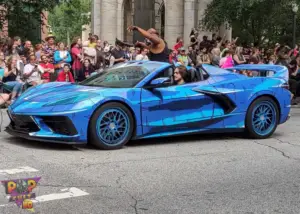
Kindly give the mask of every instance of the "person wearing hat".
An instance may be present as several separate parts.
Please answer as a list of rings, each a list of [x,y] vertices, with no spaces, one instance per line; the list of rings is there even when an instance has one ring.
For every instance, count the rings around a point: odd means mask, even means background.
[[[179,53],[177,57],[178,62],[183,65],[186,66],[188,66],[191,60],[189,58],[186,53],[186,51],[184,47],[180,47],[182,48],[178,49]]]
[[[50,63],[53,63],[54,61],[54,53],[56,50],[57,49],[55,43],[55,38],[56,38],[53,34],[49,34],[45,39],[46,40],[46,44],[43,51],[45,54],[46,55],[48,56]]]

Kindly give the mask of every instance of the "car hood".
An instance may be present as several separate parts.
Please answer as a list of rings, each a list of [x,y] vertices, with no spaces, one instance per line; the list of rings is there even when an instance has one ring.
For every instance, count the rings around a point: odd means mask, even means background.
[[[25,92],[11,105],[10,110],[16,112],[25,113],[44,112],[50,112],[69,111],[83,109],[91,107],[105,96],[105,92],[109,90],[108,88],[95,87],[85,86],[75,84],[65,83],[51,83],[45,84],[28,89],[29,90]]]

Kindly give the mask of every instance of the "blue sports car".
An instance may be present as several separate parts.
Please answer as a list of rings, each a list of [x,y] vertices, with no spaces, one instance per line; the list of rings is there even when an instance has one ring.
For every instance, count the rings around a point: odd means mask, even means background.
[[[285,67],[269,65],[243,65],[225,70],[208,65],[203,65],[196,68],[188,68],[188,79],[185,84],[179,85],[174,84],[174,70],[177,66],[166,63],[148,61],[138,62],[134,61],[117,65],[78,84],[57,82],[40,85],[29,89],[24,93],[9,107],[8,112],[11,122],[6,131],[12,135],[33,140],[73,144],[82,144],[90,142],[101,149],[116,149],[121,148],[130,140],[188,134],[197,133],[244,132],[251,138],[263,139],[271,136],[279,124],[285,123],[289,118],[291,98],[291,94],[288,89],[288,72]],[[257,74],[254,78],[238,74],[239,70],[250,70]]]

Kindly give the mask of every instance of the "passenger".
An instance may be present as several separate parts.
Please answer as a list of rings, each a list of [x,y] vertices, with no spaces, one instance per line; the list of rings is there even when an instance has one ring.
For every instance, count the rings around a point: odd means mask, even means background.
[[[181,85],[186,83],[187,81],[188,83],[188,74],[187,70],[185,66],[180,66],[176,68],[174,72],[174,78],[176,85]]]

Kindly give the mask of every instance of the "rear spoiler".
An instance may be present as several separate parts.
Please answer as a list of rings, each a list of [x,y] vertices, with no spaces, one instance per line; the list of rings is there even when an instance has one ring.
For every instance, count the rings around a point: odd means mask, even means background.
[[[273,74],[272,77],[280,78],[285,80],[288,81],[289,79],[289,72],[287,68],[287,67],[279,65],[260,64],[242,64],[244,65],[240,65],[230,68],[225,69],[228,70],[232,70],[230,71],[239,70],[237,71],[244,70],[262,72],[269,71],[274,72],[274,76]]]

